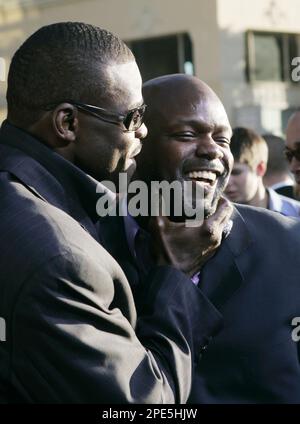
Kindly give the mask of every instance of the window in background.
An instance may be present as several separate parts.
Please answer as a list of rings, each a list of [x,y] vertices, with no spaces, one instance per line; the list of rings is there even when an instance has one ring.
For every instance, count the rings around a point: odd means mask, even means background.
[[[247,80],[251,82],[256,81],[292,81],[292,70],[293,70],[291,62],[294,57],[300,56],[300,34],[277,33],[254,31],[247,31],[246,36],[247,68],[246,67]]]
[[[6,70],[6,66],[5,59],[1,57],[0,58],[0,82],[4,82],[5,80]]]
[[[184,33],[185,34],[179,34],[146,39],[127,42],[127,43],[132,50],[136,58],[137,63],[140,69],[143,80],[144,81],[166,74],[179,73],[194,74],[194,70],[192,52],[192,45],[191,40],[188,34]]]

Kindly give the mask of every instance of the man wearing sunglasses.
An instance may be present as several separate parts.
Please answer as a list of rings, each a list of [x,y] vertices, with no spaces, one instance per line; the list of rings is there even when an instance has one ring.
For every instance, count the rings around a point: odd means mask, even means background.
[[[288,162],[291,173],[293,174],[295,179],[294,194],[295,199],[300,200],[300,111],[296,111],[290,118],[288,122],[286,133],[286,142],[285,155]]]
[[[220,315],[185,274],[172,266],[173,262],[159,253],[160,244],[167,248],[172,238],[161,240],[162,227],[157,232],[159,265],[155,266],[145,285],[143,311],[138,319],[129,283],[119,265],[101,245],[96,210],[98,181],[107,180],[117,181],[119,172],[130,172],[135,165],[134,157],[141,149],[141,140],[148,133],[143,123],[144,106],[141,89],[141,77],[132,53],[122,41],[109,32],[87,24],[68,22],[43,27],[26,40],[13,57],[8,76],[8,116],[0,130],[0,316],[7,329],[6,340],[0,343],[0,401],[5,402],[55,403],[59,402],[128,403],[146,403],[185,402],[189,395],[194,364],[207,340],[221,325]],[[224,205],[222,219],[225,223],[231,212],[230,206]],[[158,218],[152,221],[157,229]],[[187,243],[181,230],[182,242]],[[213,239],[214,246],[218,245],[218,239]]]

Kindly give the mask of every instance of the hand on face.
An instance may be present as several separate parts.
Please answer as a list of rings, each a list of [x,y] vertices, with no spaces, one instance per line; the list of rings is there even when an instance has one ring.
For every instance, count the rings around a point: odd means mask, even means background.
[[[160,216],[151,218],[149,222],[149,228],[152,240],[152,252],[158,265],[170,265],[176,267],[190,276],[192,276],[199,271],[204,264],[214,255],[221,242],[224,229],[232,214],[233,208],[229,201],[222,197],[218,203],[215,213],[206,219],[200,227],[188,227],[183,223],[176,223],[171,221],[166,217]]]

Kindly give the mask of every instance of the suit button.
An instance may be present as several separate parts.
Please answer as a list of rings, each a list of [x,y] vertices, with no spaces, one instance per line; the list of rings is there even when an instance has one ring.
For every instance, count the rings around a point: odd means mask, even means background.
[[[205,345],[200,348],[200,354],[199,352],[197,361],[198,362],[202,359],[204,351],[207,349],[208,345],[208,344]]]
[[[200,353],[199,351],[196,361],[195,359],[196,364],[202,359],[203,355],[206,350],[208,346],[210,341],[211,341],[213,337],[211,336],[204,336],[203,345],[200,349]]]

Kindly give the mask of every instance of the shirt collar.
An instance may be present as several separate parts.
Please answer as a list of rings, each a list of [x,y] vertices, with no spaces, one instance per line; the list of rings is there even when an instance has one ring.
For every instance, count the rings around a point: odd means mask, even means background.
[[[268,205],[268,209],[277,212],[282,212],[282,200],[279,194],[274,190],[270,188],[265,189],[267,190],[269,197]]]

